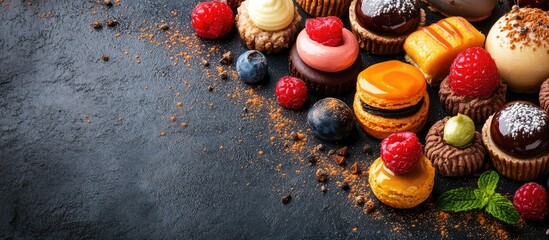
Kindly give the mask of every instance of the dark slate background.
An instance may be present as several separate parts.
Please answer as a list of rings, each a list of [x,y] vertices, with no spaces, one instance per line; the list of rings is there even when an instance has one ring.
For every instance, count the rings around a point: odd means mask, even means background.
[[[412,210],[395,210],[376,202],[377,217],[363,214],[332,181],[328,182],[328,193],[322,194],[314,177],[315,169],[295,159],[307,157],[307,151],[292,153],[284,151],[281,140],[270,141],[269,136],[276,136],[269,121],[268,111],[256,111],[253,118],[242,118],[246,99],[232,99],[225,96],[253,88],[257,95],[272,102],[276,80],[287,73],[287,52],[269,56],[270,79],[257,86],[245,85],[232,77],[226,81],[209,78],[195,55],[190,66],[174,65],[174,52],[139,39],[140,29],[149,27],[159,41],[166,38],[154,24],[164,20],[174,23],[171,28],[191,36],[189,12],[200,1],[126,0],[110,8],[97,1],[59,1],[2,0],[0,10],[0,152],[0,239],[310,239],[411,238],[502,238],[543,239],[549,222],[522,222],[515,226],[506,226],[485,213],[486,224],[478,225],[477,212],[470,214],[450,214],[446,223],[438,222],[432,199]],[[296,122],[292,129],[305,131],[308,136],[306,147],[310,151],[317,143],[324,143],[328,149],[350,146],[350,161],[370,162],[378,155],[379,141],[369,137],[361,130],[355,130],[350,139],[342,143],[327,143],[317,140],[307,130],[305,122],[306,108],[320,98],[312,96],[305,108],[299,111],[282,111],[283,116]],[[204,49],[217,45],[222,50],[212,54],[209,60],[215,66],[223,51],[232,50],[236,57],[246,50],[234,29],[228,37],[214,41],[202,41]],[[475,185],[476,177],[448,179],[437,176],[434,197],[451,188]],[[432,103],[428,126],[446,115],[437,100],[436,89],[430,88]],[[486,34],[491,26],[508,7],[500,3],[491,18],[475,25]],[[497,189],[510,198],[520,184],[503,178]],[[114,28],[92,29],[92,21],[115,18],[121,23]],[[362,51],[363,66],[389,59],[402,59],[401,55],[387,57],[371,56]],[[373,155],[365,157],[361,150],[365,143],[373,145]],[[429,24],[441,18],[422,5],[427,12]],[[536,100],[535,96],[509,95],[511,99]],[[283,205],[280,198],[289,194],[293,197],[289,204]],[[105,62],[100,59],[101,54],[109,54],[111,61]],[[340,98],[352,104],[351,94]],[[275,170],[280,163],[286,176]],[[173,114],[179,118],[174,124],[169,119]],[[178,126],[183,121],[189,123],[187,128]],[[175,105],[178,101],[185,103],[181,109]],[[214,86],[214,92],[207,91],[207,86]],[[180,78],[189,79],[187,86]],[[174,10],[179,13],[175,16],[169,13]],[[427,128],[419,135],[424,137]],[[503,235],[496,234],[501,228]]]

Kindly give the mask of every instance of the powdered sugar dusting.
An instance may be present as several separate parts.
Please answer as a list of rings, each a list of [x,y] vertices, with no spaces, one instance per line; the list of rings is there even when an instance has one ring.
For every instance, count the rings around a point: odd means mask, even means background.
[[[383,15],[388,14],[396,10],[397,12],[402,13],[403,13],[410,10],[408,9],[415,9],[416,7],[414,3],[417,2],[414,0],[370,0],[368,1],[372,2],[371,6],[383,6],[376,9],[374,11],[372,15],[375,16]]]
[[[544,111],[531,105],[518,102],[520,103],[515,103],[503,109],[500,113],[499,119],[502,120],[507,128],[507,132],[511,134],[512,137],[516,137],[520,135],[533,135],[537,132],[543,131],[542,129],[547,123],[547,113]]]

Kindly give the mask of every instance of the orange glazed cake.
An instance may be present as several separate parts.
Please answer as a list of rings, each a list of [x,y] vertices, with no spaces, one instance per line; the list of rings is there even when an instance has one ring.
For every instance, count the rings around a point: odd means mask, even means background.
[[[404,44],[404,49],[406,53],[406,60],[419,68],[425,76],[426,80],[430,85],[437,86],[448,74],[450,66],[453,60],[459,53],[467,48],[482,46],[486,37],[480,32],[465,19],[462,17],[450,17],[441,20],[438,22],[414,32],[406,40]]]

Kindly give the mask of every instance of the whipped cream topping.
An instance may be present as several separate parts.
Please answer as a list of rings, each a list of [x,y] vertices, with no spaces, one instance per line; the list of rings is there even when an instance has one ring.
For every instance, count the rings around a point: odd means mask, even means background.
[[[337,72],[342,71],[350,67],[354,63],[358,56],[359,52],[358,42],[353,33],[346,29],[343,29],[343,41],[342,45],[334,47],[326,46],[311,39],[305,30],[302,30],[298,36],[296,42],[296,46],[299,57],[310,67],[325,72]]]
[[[248,0],[248,10],[250,18],[256,26],[264,30],[269,31],[277,31],[286,28],[292,21],[294,17],[295,7],[292,0]]]

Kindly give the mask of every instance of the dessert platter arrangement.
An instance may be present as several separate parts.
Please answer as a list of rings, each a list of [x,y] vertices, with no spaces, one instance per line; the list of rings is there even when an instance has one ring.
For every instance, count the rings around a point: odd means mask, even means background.
[[[377,238],[404,239],[540,239],[549,237],[549,0],[201,0],[163,3],[97,0],[70,3],[71,11],[65,16],[40,10],[60,7],[45,1],[30,1],[15,7],[14,1],[0,0],[7,16],[13,17],[7,26],[27,27],[24,17],[30,12],[39,17],[39,35],[47,40],[67,37],[48,45],[16,31],[17,41],[4,34],[0,42],[1,51],[29,48],[34,55],[62,51],[90,57],[70,58],[54,53],[59,69],[42,58],[31,63],[27,74],[11,74],[17,53],[0,55],[1,75],[21,77],[40,75],[38,69],[54,68],[54,78],[67,79],[58,89],[35,87],[49,94],[42,103],[50,116],[56,116],[50,105],[75,105],[50,95],[66,96],[71,88],[86,101],[60,113],[99,109],[95,115],[83,115],[82,120],[65,123],[76,135],[59,127],[47,127],[38,134],[67,134],[68,141],[51,138],[51,152],[44,155],[46,159],[60,158],[59,164],[40,162],[33,152],[43,138],[38,137],[27,143],[10,134],[22,130],[3,128],[0,137],[4,161],[0,160],[0,214],[0,239],[34,238],[159,238],[208,239],[212,238],[273,239]],[[34,106],[25,111],[16,96],[14,101],[0,104],[0,113],[19,128],[26,123],[18,117],[38,115]],[[25,84],[0,76],[0,98],[4,99]],[[74,34],[52,34],[57,27],[77,28],[82,17],[88,29]],[[91,83],[85,82],[88,75],[104,80]],[[77,37],[83,38],[74,50],[69,47]],[[42,129],[38,120],[25,127]],[[13,42],[34,41],[20,48]],[[107,16],[106,26],[100,21],[89,21]],[[106,120],[106,113],[116,115],[114,121]],[[158,117],[166,127],[155,126]],[[88,73],[77,74],[79,66]]]
[[[380,156],[367,168],[368,184],[376,198],[382,203],[396,209],[413,209],[431,196],[436,174],[443,178],[478,176],[478,187],[462,187],[445,192],[436,199],[436,208],[448,212],[483,210],[506,224],[514,225],[521,221],[543,221],[548,213],[547,185],[535,181],[546,181],[549,173],[549,64],[549,6],[547,1],[512,1],[506,13],[497,20],[487,33],[483,33],[472,24],[489,18],[498,1],[424,1],[428,7],[424,9],[418,0],[348,0],[342,1],[286,0],[246,0],[248,1],[202,2],[195,7],[191,16],[192,25],[200,38],[211,39],[223,37],[234,27],[248,50],[238,57],[236,68],[239,79],[248,84],[255,84],[263,80],[268,71],[267,60],[271,54],[288,53],[288,75],[277,80],[275,91],[277,101],[285,110],[302,109],[310,94],[320,99],[307,109],[307,125],[321,143],[346,140],[356,123],[370,137],[380,140]],[[495,191],[499,177],[525,183],[511,196],[505,196]],[[433,125],[426,125],[430,106],[436,102],[445,109],[447,116],[437,120]],[[396,58],[364,66],[361,55],[367,58],[372,55],[394,56]],[[443,16],[436,22],[426,22],[426,10]],[[352,105],[348,105],[337,97],[354,94]],[[424,128],[427,133],[424,140],[417,136]],[[348,17],[350,27],[346,27],[342,19]],[[428,87],[436,93],[435,98],[427,92]],[[305,17],[299,14],[298,7],[307,13]],[[509,94],[514,94],[516,100],[507,100]],[[538,98],[531,102],[531,96]]]

